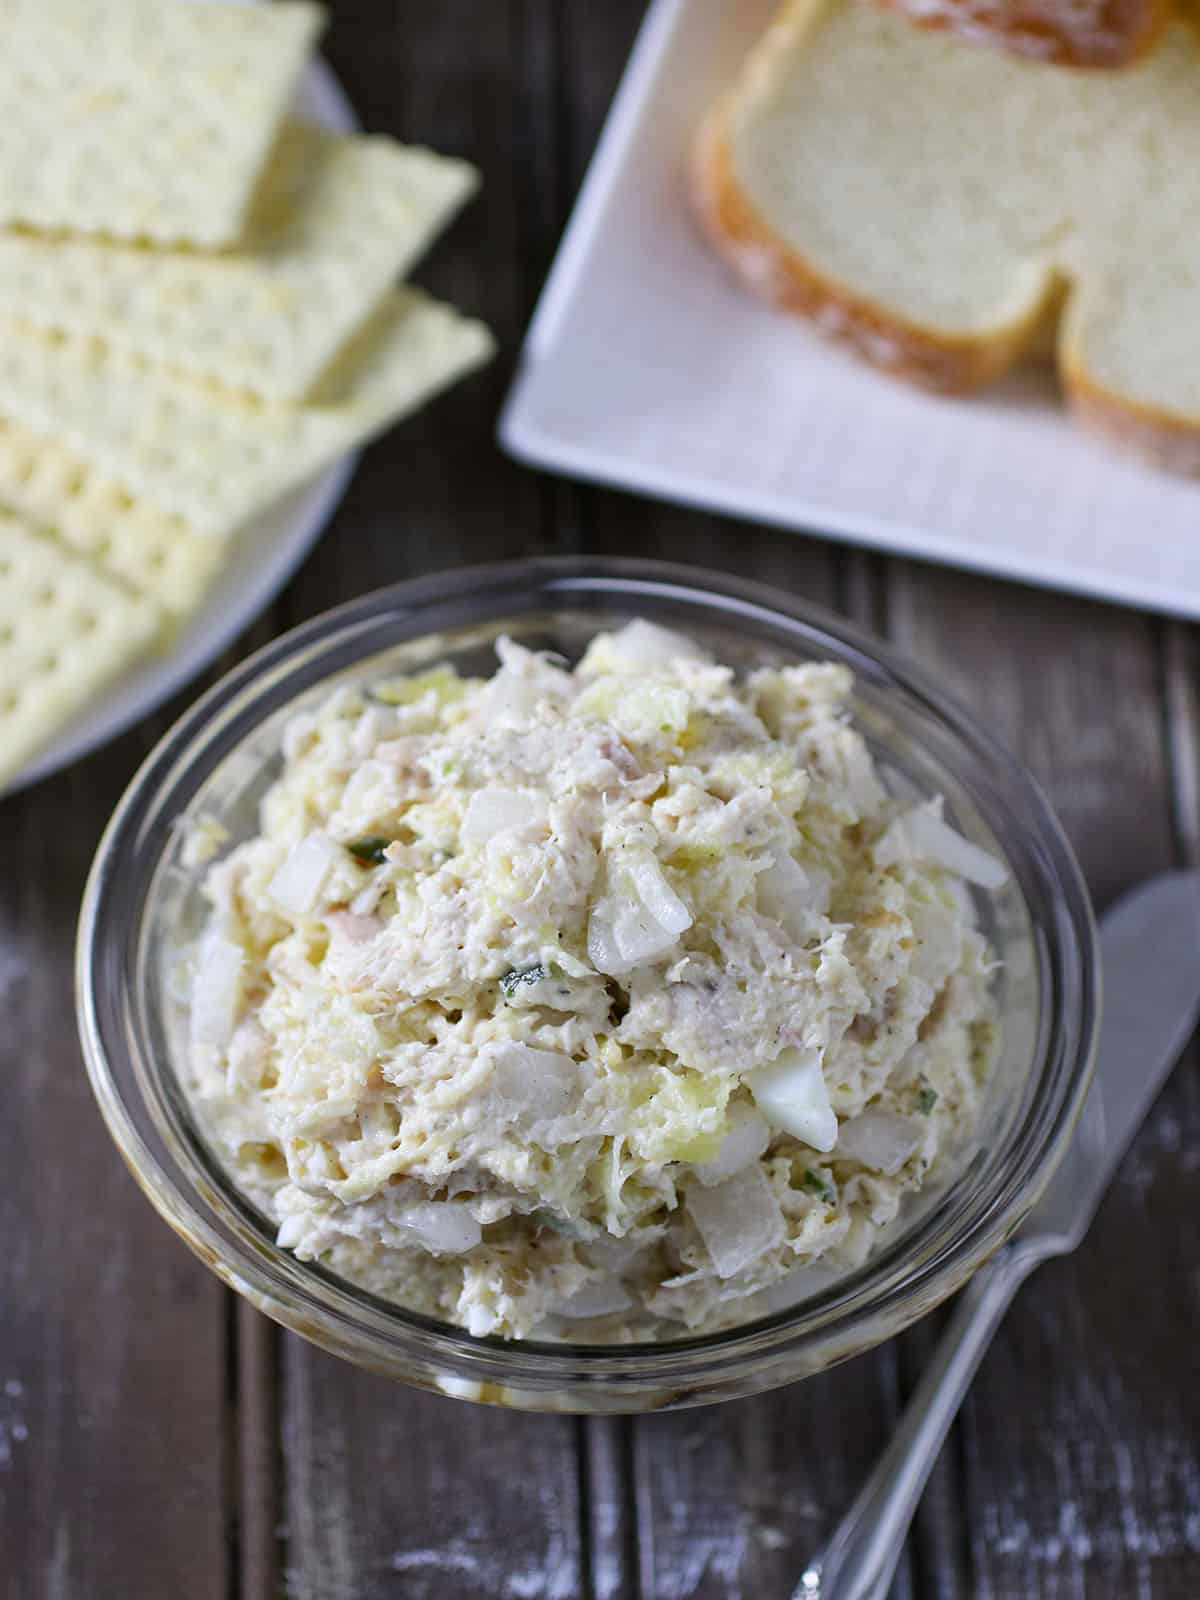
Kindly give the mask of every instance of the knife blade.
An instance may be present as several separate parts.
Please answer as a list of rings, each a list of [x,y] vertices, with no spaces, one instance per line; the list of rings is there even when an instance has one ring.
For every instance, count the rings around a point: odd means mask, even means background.
[[[1103,1016],[1094,1078],[1069,1149],[1043,1196],[1019,1232],[1022,1239],[1043,1241],[1049,1253],[1075,1249],[1085,1234],[1122,1157],[1189,1038],[1200,1010],[1200,869],[1165,872],[1123,896],[1103,917],[1100,928]]]
[[[892,1440],[823,1551],[806,1568],[791,1600],[882,1600],[888,1594],[907,1531],[931,1470],[986,1349],[1020,1284],[1046,1257],[1069,1252],[1080,1243],[1124,1153],[1187,1042],[1200,1010],[1200,871],[1170,871],[1124,896],[1101,920],[1100,941],[1104,1013],[1095,1073],[1070,1148],[1046,1191],[1014,1239],[986,1262],[963,1292]]]

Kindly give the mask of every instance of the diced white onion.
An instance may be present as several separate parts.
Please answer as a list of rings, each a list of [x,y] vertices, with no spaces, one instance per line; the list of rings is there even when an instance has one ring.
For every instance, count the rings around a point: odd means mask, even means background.
[[[778,1200],[760,1166],[752,1165],[715,1187],[694,1186],[688,1193],[687,1207],[708,1251],[717,1275],[722,1278],[730,1278],[742,1271],[782,1241],[785,1235],[784,1219]]]
[[[500,1103],[495,1109],[509,1120],[537,1118],[543,1120],[567,1114],[574,1107],[580,1088],[579,1066],[572,1058],[556,1052],[538,1049],[518,1042],[505,1041],[494,1045],[491,1051],[494,1063],[491,1086]]]
[[[384,925],[380,918],[374,915],[360,913],[350,909],[329,914],[324,920],[329,928],[350,943],[359,944],[370,942],[382,931]]]
[[[857,1117],[843,1123],[839,1130],[836,1150],[837,1156],[847,1156],[865,1166],[889,1176],[898,1172],[923,1143],[924,1132],[913,1119],[878,1109],[865,1111]]]
[[[497,643],[497,653],[502,665],[485,686],[480,706],[487,717],[504,721],[520,721],[528,719],[542,702],[560,700],[571,691],[571,683],[566,674],[524,647],[503,636]]]
[[[536,819],[541,809],[536,797],[524,792],[495,787],[480,789],[471,795],[463,820],[460,837],[464,843],[484,843],[498,834],[518,828]]]
[[[836,1282],[840,1275],[837,1270],[820,1265],[807,1264],[798,1266],[763,1291],[763,1304],[767,1313],[775,1313],[793,1307],[811,1295],[818,1294]]]
[[[372,916],[386,889],[383,875],[374,873],[369,876],[365,885],[349,903],[349,911],[356,916]]]
[[[464,1379],[450,1375],[437,1374],[434,1379],[437,1387],[449,1396],[467,1401],[479,1401],[483,1391],[482,1384],[475,1380]]]
[[[292,717],[284,727],[282,739],[282,751],[286,762],[290,764],[298,757],[317,728],[318,722],[316,715],[310,712],[301,712]]]
[[[636,893],[649,915],[666,931],[677,936],[690,927],[693,919],[685,904],[669,885],[657,860],[650,854],[636,856],[628,870]]]
[[[624,900],[615,903],[612,925],[620,960],[619,971],[628,971],[639,965],[659,959],[673,949],[677,941],[677,936],[657,922],[641,902],[636,900]]]
[[[731,1110],[729,1121],[730,1125],[715,1156],[708,1161],[696,1164],[693,1169],[699,1182],[706,1187],[712,1187],[735,1175],[764,1154],[771,1138],[771,1130],[764,1118],[753,1108],[738,1103]]]
[[[513,673],[507,673],[501,670],[490,680],[485,691],[487,710],[491,716],[517,720],[530,717],[538,705],[539,695],[535,685]]]
[[[303,1237],[305,1232],[305,1217],[303,1213],[295,1213],[286,1217],[281,1224],[277,1232],[276,1241],[278,1247],[284,1249],[294,1249]]]
[[[759,911],[779,922],[792,937],[799,940],[807,936],[817,915],[824,913],[828,907],[832,884],[831,876],[822,868],[802,868],[789,851],[778,847],[772,852],[771,865],[756,878],[756,899]]]
[[[649,1245],[632,1236],[618,1237],[605,1233],[580,1245],[580,1253],[588,1264],[612,1273],[626,1273]]]
[[[181,851],[181,864],[189,870],[206,865],[218,855],[230,838],[229,830],[214,817],[202,813],[186,824]]]
[[[908,912],[916,944],[909,970],[917,977],[938,987],[958,967],[962,953],[962,927],[958,918],[969,915],[960,908],[957,916],[942,905],[909,905]],[[955,889],[960,886],[953,879]]]
[[[811,895],[816,908],[823,914],[828,911],[832,896],[833,876],[827,869],[811,863],[804,869],[809,881]]]
[[[710,660],[709,654],[689,637],[638,617],[604,639],[604,648],[596,652],[602,660],[601,670],[636,671],[665,666],[675,659]]]
[[[354,755],[359,761],[365,761],[392,726],[395,720],[380,706],[370,706],[362,713],[355,724],[351,740],[351,748]]]
[[[841,754],[844,780],[851,801],[860,817],[870,816],[876,812],[886,799],[886,793],[876,774],[870,752],[863,738],[854,729],[842,728],[833,738],[834,748]]]
[[[832,1150],[837,1140],[838,1124],[830,1100],[822,1069],[822,1060],[820,1051],[788,1048],[774,1061],[749,1073],[746,1079],[757,1106],[771,1126],[789,1133],[821,1153]]]
[[[255,1016],[248,1016],[237,1025],[229,1042],[226,1061],[226,1082],[231,1094],[258,1088],[269,1055],[270,1037]]]
[[[661,958],[673,949],[680,934],[693,924],[689,910],[667,882],[658,863],[648,851],[622,861],[617,876],[623,891],[607,896],[593,908],[589,922],[588,946],[590,959],[597,970],[612,975],[624,974],[637,966]]]
[[[242,970],[244,958],[242,949],[212,927],[200,941],[191,998],[190,1035],[194,1046],[223,1049],[230,1039],[236,1022],[240,999]]]
[[[627,1309],[632,1303],[630,1296],[618,1277],[601,1278],[584,1286],[569,1297],[553,1307],[555,1313],[568,1319],[577,1320],[597,1317]]]
[[[1008,879],[1007,869],[1002,863],[948,826],[939,815],[939,801],[909,811],[891,823],[874,848],[875,861],[881,866],[917,861],[934,864],[987,890],[998,890]]]
[[[598,972],[615,975],[625,970],[615,937],[610,914],[610,907],[605,904],[598,904],[592,911],[589,918],[587,942],[589,960]]]
[[[482,1235],[480,1223],[463,1205],[446,1201],[429,1201],[408,1207],[396,1217],[398,1225],[412,1233],[423,1248],[435,1254],[460,1254],[470,1250],[480,1243]]]
[[[312,833],[296,846],[268,884],[268,893],[280,908],[296,916],[305,916],[314,909],[328,875],[339,859],[339,848],[324,834]]]
[[[472,1304],[463,1308],[460,1303],[460,1310],[465,1310],[467,1332],[474,1337],[482,1337],[494,1332],[499,1319],[493,1309],[486,1305]]]

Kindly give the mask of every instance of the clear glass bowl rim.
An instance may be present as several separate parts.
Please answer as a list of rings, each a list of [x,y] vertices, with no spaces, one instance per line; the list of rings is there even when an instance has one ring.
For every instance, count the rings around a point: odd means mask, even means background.
[[[864,1350],[899,1331],[953,1292],[1008,1238],[1036,1201],[1066,1148],[1089,1082],[1099,1021],[1099,967],[1094,920],[1080,868],[1044,794],[1022,765],[917,667],[830,612],[727,574],[660,562],[598,557],[549,557],[450,570],[373,591],[302,624],[247,658],[192,704],[147,757],[120,801],[98,846],[80,913],[76,967],[77,1015],[89,1079],[110,1132],[137,1182],[165,1219],[224,1281],[272,1317],[340,1355],[395,1376],[426,1384],[442,1373],[469,1385],[495,1385],[517,1405],[569,1389],[586,1411],[589,1387],[660,1403],[683,1403],[774,1386]],[[153,1151],[142,1132],[138,1075],[156,1073],[130,1020],[133,997],[105,983],[105,941],[134,939],[120,890],[151,875],[138,858],[210,772],[263,719],[318,682],[383,649],[453,627],[598,606],[636,612],[639,602],[700,606],[720,622],[752,621],[813,654],[836,653],[862,675],[915,701],[1001,783],[1029,843],[1029,865],[1042,876],[1053,916],[1043,930],[1056,1003],[1043,1034],[1035,1098],[993,1183],[971,1202],[966,1226],[910,1271],[885,1251],[828,1290],[767,1319],[719,1333],[656,1345],[594,1346],[480,1338],[376,1299],[266,1243],[241,1204],[177,1142]],[[923,1224],[908,1244],[915,1249],[928,1227]]]

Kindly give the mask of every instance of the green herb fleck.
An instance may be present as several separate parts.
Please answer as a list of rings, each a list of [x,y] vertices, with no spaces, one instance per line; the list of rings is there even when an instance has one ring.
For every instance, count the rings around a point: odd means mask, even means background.
[[[540,1227],[548,1229],[564,1237],[578,1242],[588,1239],[591,1235],[588,1229],[569,1218],[563,1217],[546,1208],[538,1208],[530,1214],[530,1220]]]
[[[927,1116],[931,1113],[938,1099],[938,1092],[926,1083],[918,1090],[915,1101],[918,1112]]]
[[[805,1171],[802,1187],[817,1196],[826,1204],[832,1206],[836,1204],[837,1199],[836,1190],[826,1176],[814,1169],[810,1168]]]
[[[386,849],[392,841],[384,837],[376,836],[368,836],[349,842],[345,848],[360,862],[367,865],[380,865],[384,863]]]
[[[521,969],[513,968],[500,977],[500,984],[506,998],[511,1000],[521,987],[536,984],[548,976],[546,967],[539,962]]]

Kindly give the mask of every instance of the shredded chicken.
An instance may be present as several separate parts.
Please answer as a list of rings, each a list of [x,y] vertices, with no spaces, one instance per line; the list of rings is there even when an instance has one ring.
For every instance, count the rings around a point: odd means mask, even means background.
[[[934,808],[914,814],[891,800],[847,711],[851,675],[828,663],[756,671],[741,681],[692,643],[641,621],[595,640],[573,672],[506,639],[491,680],[462,680],[447,668],[335,695],[286,730],[281,775],[262,800],[259,832],[205,868],[211,919],[194,949],[190,1090],[211,1137],[241,1187],[277,1222],[279,1243],[385,1298],[484,1335],[630,1339],[729,1325],[762,1312],[765,1293],[802,1267],[855,1265],[974,1126],[994,1040],[989,957],[959,872],[995,889],[1004,869],[951,831]]]

